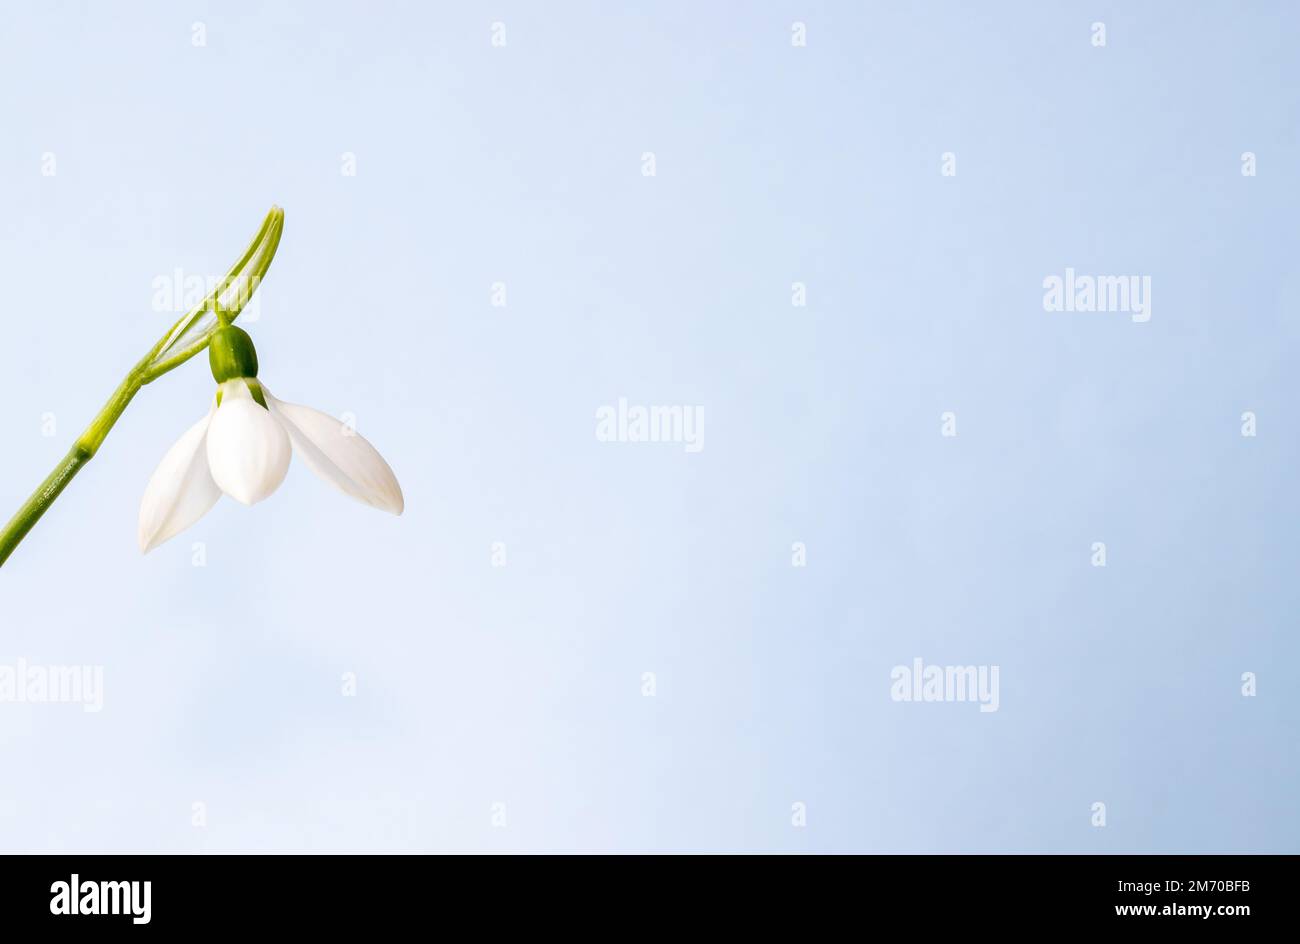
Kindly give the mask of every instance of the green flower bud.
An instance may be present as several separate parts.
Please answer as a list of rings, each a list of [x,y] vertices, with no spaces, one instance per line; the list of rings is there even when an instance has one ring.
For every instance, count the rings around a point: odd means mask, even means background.
[[[212,335],[209,346],[209,357],[212,374],[218,384],[234,379],[245,378],[256,378],[258,371],[258,361],[254,345],[249,334],[241,329],[232,325],[224,325],[216,330]]]

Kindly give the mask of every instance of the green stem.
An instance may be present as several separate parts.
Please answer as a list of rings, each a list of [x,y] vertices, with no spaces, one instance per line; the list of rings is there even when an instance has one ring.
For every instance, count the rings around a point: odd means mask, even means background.
[[[0,533],[0,567],[74,477],[94,456],[136,393],[144,386],[183,363],[206,347],[217,321],[183,345],[179,344],[217,303],[223,293],[238,279],[246,276],[248,289],[239,291],[232,305],[219,307],[224,318],[236,318],[260,283],[274,256],[283,227],[283,211],[273,206],[249,247],[210,295],[192,309],[136,364],[73,446],[67,455],[27,500]]]

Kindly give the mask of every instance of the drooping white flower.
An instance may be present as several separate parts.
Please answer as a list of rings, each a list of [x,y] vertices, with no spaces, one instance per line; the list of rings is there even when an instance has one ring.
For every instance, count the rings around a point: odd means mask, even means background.
[[[138,536],[141,551],[146,553],[197,522],[224,493],[250,507],[271,495],[285,479],[292,454],[296,454],[315,474],[352,498],[394,514],[402,514],[405,499],[393,471],[373,446],[346,424],[309,407],[276,400],[255,378],[238,377],[221,382],[213,406],[207,415],[187,431],[166,454],[150,480],[141,505]]]

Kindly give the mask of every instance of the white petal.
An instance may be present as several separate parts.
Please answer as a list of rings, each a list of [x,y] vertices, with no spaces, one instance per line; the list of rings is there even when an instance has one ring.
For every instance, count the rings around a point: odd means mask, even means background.
[[[212,477],[222,491],[245,505],[255,504],[272,494],[285,478],[292,452],[288,435],[279,422],[264,408],[253,400],[244,381],[235,379],[222,385],[222,402],[212,419],[207,436],[207,455]]]
[[[346,494],[371,506],[400,515],[404,509],[404,498],[394,473],[376,449],[353,429],[335,418],[311,408],[278,400],[263,388],[270,409],[284,424],[297,454],[316,475]]]
[[[142,500],[138,528],[138,540],[142,554],[148,552],[195,523],[215,504],[221,494],[209,471],[205,442],[213,411],[193,426],[171,447],[151,477]]]

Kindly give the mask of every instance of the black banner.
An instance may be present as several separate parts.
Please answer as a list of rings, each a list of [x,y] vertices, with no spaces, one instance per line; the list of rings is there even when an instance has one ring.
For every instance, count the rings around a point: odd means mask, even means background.
[[[1286,920],[1291,906],[1283,900],[1295,864],[1293,856],[811,856],[780,864],[771,857],[733,857],[710,864],[710,875],[692,876],[696,862],[676,862],[671,875],[654,876],[641,870],[661,868],[653,862],[608,862],[593,879],[580,855],[531,875],[537,863],[453,862],[446,857],[56,856],[5,859],[0,909],[6,929],[151,932],[279,927],[371,930],[432,913],[489,920],[490,925],[565,911],[578,924],[626,907],[629,920],[658,922],[677,912],[697,911],[730,921],[789,924],[923,919],[926,929],[1066,928],[1102,925],[1146,930],[1208,928],[1223,933]],[[716,878],[720,867],[731,873],[726,882]]]

